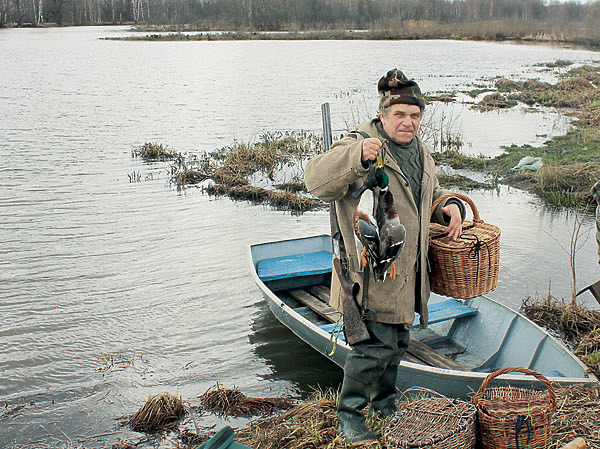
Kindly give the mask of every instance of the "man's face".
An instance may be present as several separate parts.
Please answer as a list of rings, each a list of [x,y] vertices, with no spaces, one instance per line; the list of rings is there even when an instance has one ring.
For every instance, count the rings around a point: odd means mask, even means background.
[[[392,140],[400,144],[408,144],[417,134],[421,119],[421,110],[419,106],[406,104],[394,104],[384,113],[380,113],[380,118],[384,130]]]

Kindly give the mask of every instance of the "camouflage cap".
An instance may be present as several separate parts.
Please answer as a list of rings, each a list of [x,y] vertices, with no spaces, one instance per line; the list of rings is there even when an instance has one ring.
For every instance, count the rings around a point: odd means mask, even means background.
[[[397,69],[393,69],[388,71],[386,75],[381,78],[378,83],[378,90],[380,98],[379,105],[380,109],[387,107],[393,104],[409,104],[419,106],[422,111],[425,107],[425,103],[424,98],[418,85],[414,80],[409,80],[403,72]]]

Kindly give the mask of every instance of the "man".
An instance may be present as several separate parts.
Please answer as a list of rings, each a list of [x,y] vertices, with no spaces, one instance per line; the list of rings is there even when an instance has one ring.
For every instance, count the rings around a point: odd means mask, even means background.
[[[365,322],[370,338],[365,342],[355,344],[345,363],[344,376],[338,407],[339,432],[353,444],[375,440],[375,434],[366,427],[362,409],[370,402],[372,412],[388,416],[396,411],[396,377],[398,366],[409,342],[409,329],[414,320],[414,311],[420,313],[422,327],[428,322],[427,302],[430,293],[427,266],[428,233],[431,206],[434,200],[447,192],[439,187],[430,150],[417,136],[425,101],[416,82],[407,78],[401,71],[390,70],[377,84],[380,97],[378,118],[372,120],[333,144],[329,151],[314,158],[306,167],[305,183],[311,193],[326,202],[335,202],[338,220],[344,243],[350,280],[360,284],[361,292],[356,296],[361,300],[363,286],[367,285],[368,316]],[[382,151],[382,139],[387,143],[384,165],[400,220],[406,229],[405,245],[397,259],[395,280],[388,277],[382,282],[375,282],[371,274],[367,283],[363,283],[364,272],[353,235],[352,218],[358,202],[351,194],[363,185],[373,162]],[[451,197],[436,209],[432,220],[447,226],[447,231],[452,239],[460,237],[465,208],[459,200]],[[332,277],[331,304],[342,312],[340,283],[334,270]]]

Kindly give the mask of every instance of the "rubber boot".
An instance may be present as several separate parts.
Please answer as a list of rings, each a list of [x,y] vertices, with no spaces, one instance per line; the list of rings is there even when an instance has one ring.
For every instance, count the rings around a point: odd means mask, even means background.
[[[371,406],[369,412],[371,414],[375,414],[381,417],[391,416],[398,410],[395,402],[397,397],[396,382],[398,367],[397,365],[389,365],[384,371],[377,381],[373,385],[370,398],[371,398]]]
[[[362,410],[367,404],[368,385],[367,385],[348,376],[344,376],[342,387],[339,398],[337,413],[339,426],[338,431],[348,442],[352,444],[370,441],[376,441],[376,435],[367,428]]]

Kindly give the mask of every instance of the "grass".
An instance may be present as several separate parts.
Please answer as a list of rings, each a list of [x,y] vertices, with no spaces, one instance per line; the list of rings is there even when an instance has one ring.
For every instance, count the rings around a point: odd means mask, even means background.
[[[437,177],[440,184],[443,188],[448,188],[452,187],[467,191],[478,189],[492,189],[495,187],[489,183],[482,183],[467,177],[459,175],[442,175],[438,174]]]
[[[463,155],[458,151],[443,151],[436,155],[437,160],[448,164],[455,168],[467,168],[486,171],[501,179],[503,183],[526,189],[538,196],[550,205],[562,207],[572,207],[584,205],[591,200],[590,187],[600,176],[600,83],[600,65],[586,65],[579,67],[571,68],[560,75],[560,80],[554,84],[534,80],[515,81],[500,77],[495,84],[496,92],[485,97],[477,106],[485,110],[508,107],[520,102],[530,105],[561,108],[570,108],[570,112],[577,119],[572,127],[565,135],[553,137],[541,146],[535,147],[528,145],[505,147],[502,154],[494,158],[475,157]],[[541,156],[543,163],[543,168],[536,172],[513,172],[512,170],[524,156]],[[569,63],[556,61],[557,66],[564,67]]]
[[[176,154],[169,150],[167,146],[160,143],[147,142],[140,146],[141,147],[136,147],[132,152],[132,157],[139,157],[147,161],[160,161],[171,160],[175,158]]]
[[[277,209],[301,212],[324,207],[324,203],[315,198],[308,196],[303,181],[303,168],[307,160],[323,150],[321,137],[308,132],[283,132],[265,133],[254,143],[236,142],[232,145],[204,154],[200,157],[177,155],[171,167],[171,177],[179,188],[209,180],[213,181],[203,189],[211,195],[226,196],[236,200],[244,200],[261,204],[268,204]],[[264,185],[253,185],[258,180]]]

